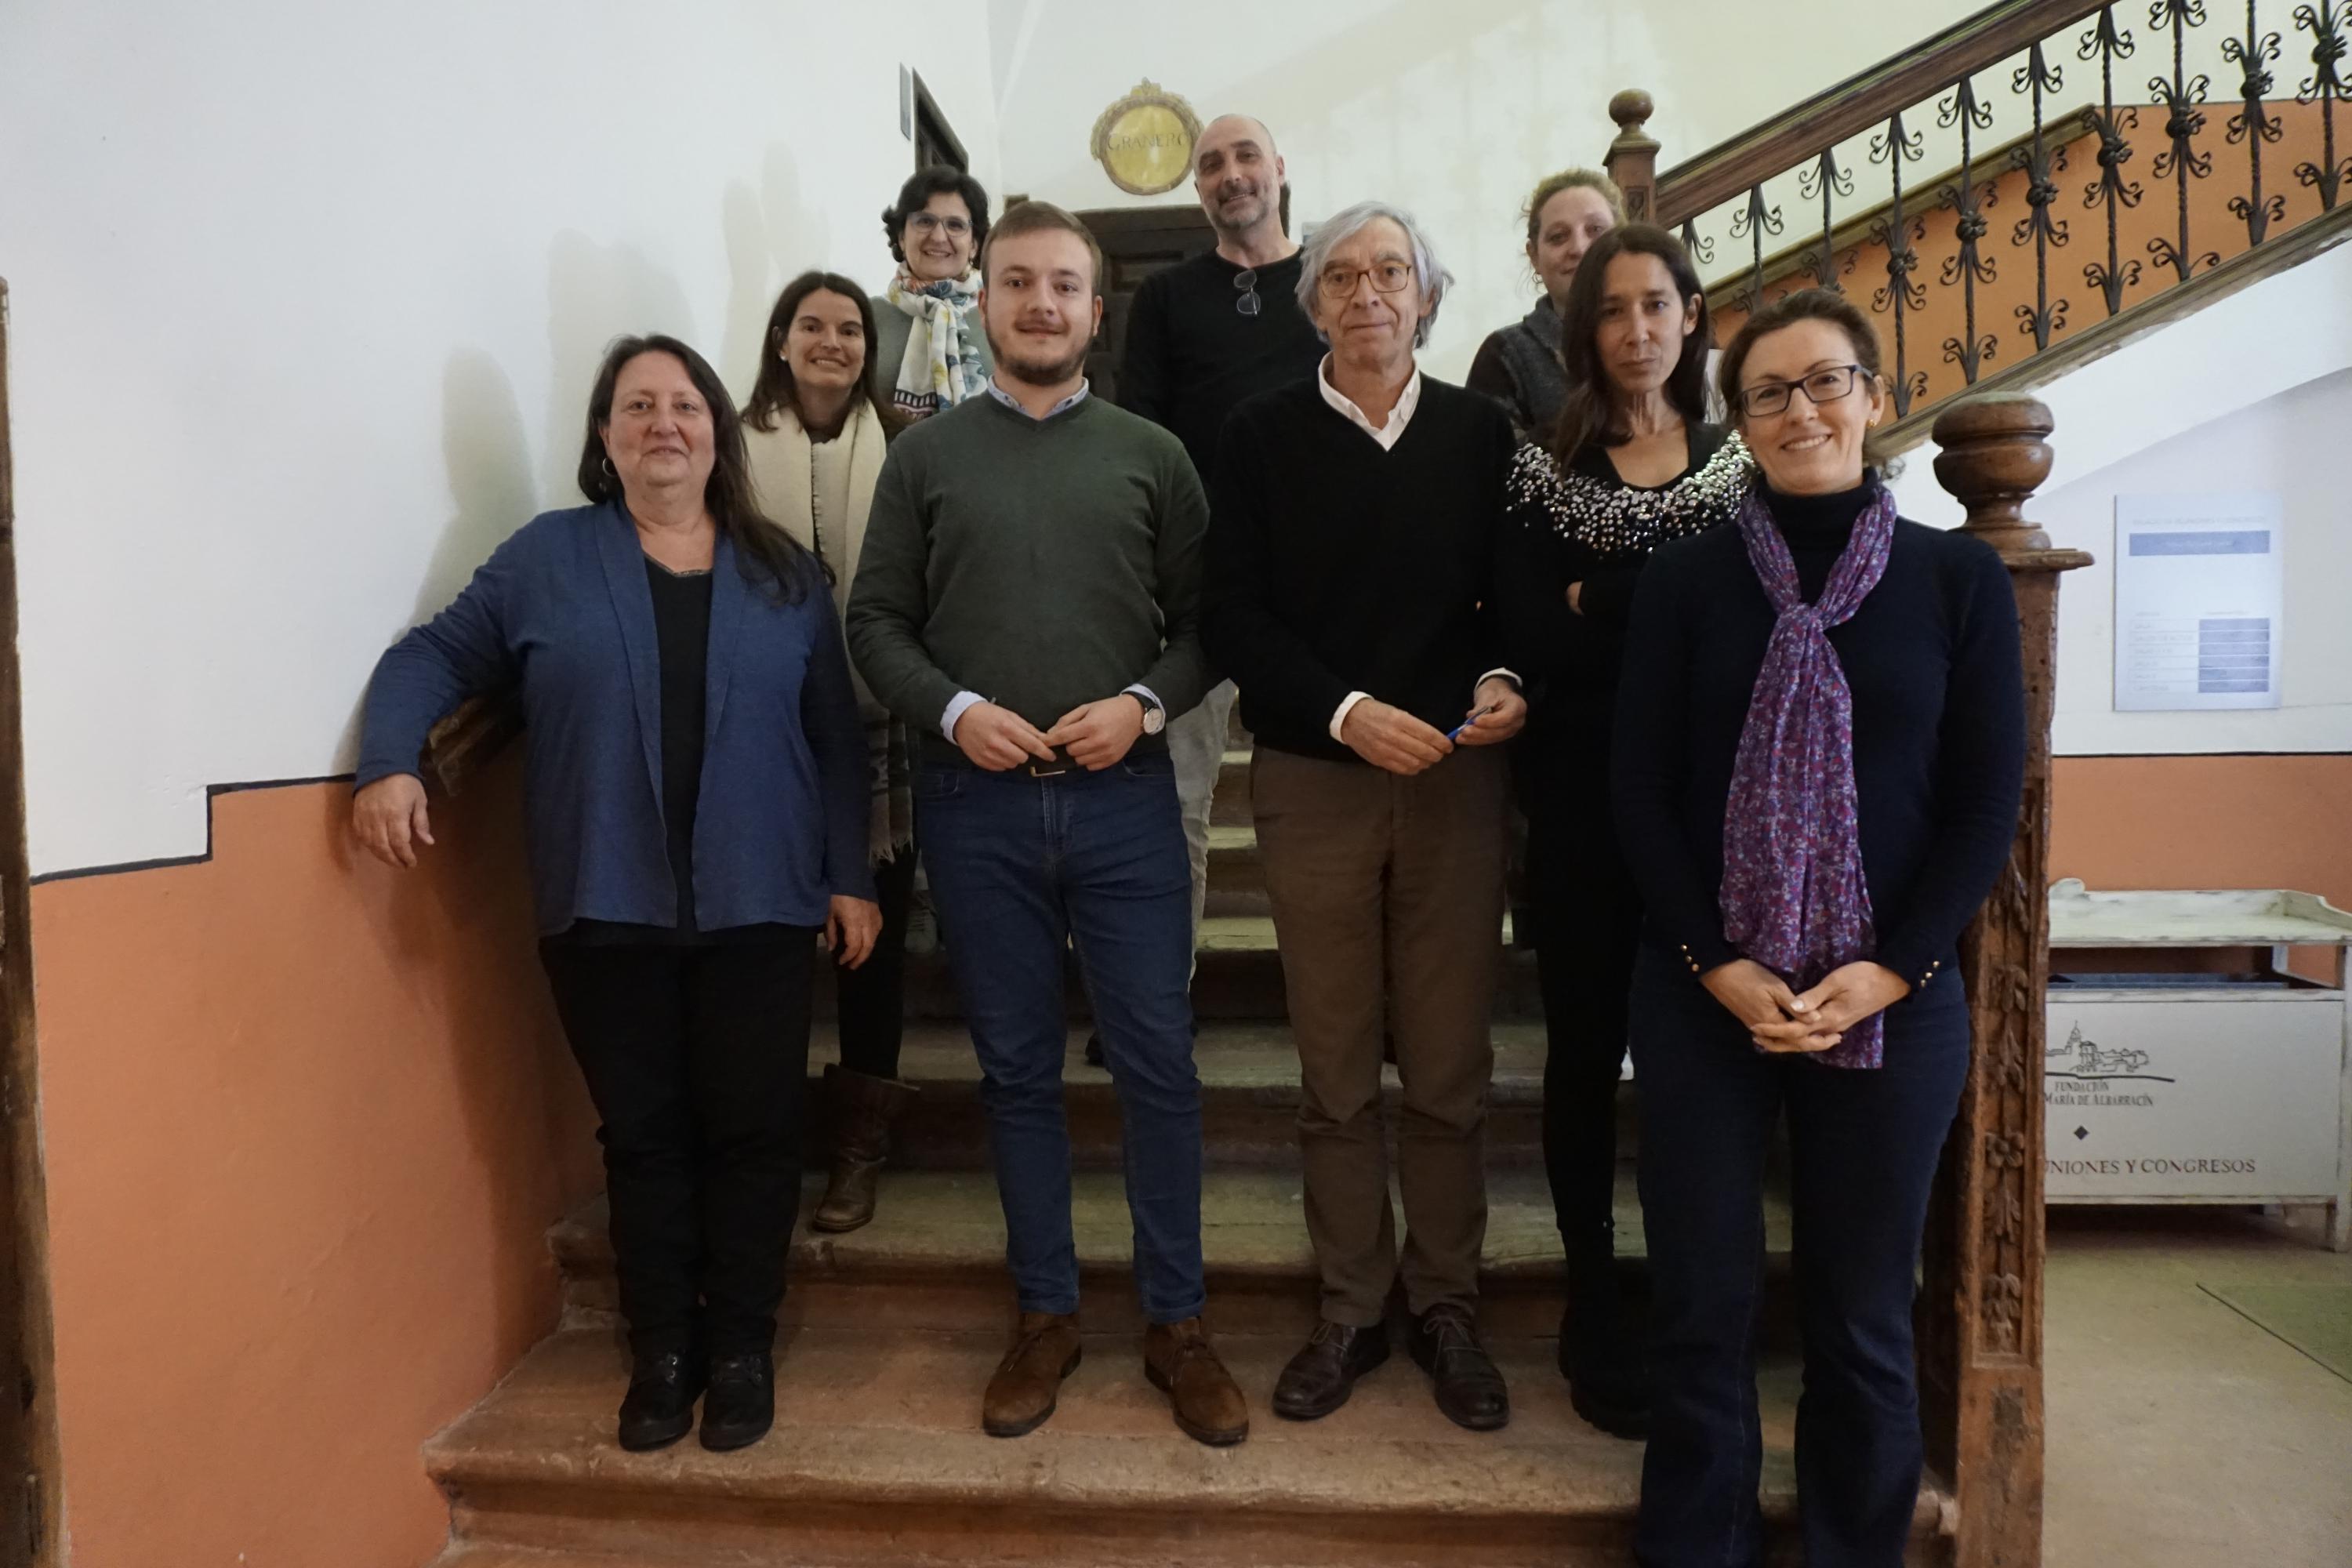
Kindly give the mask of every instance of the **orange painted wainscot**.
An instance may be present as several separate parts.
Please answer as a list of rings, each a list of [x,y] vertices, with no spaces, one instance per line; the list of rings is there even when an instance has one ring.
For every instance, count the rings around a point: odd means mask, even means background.
[[[557,1281],[542,1236],[550,1223],[599,1187],[591,1113],[556,1026],[536,960],[520,847],[519,759],[509,759],[459,803],[436,801],[438,844],[419,870],[397,875],[347,848],[348,784],[308,784],[216,795],[208,862],[47,881],[33,896],[37,994],[69,1561],[92,1568],[417,1568],[445,1542],[448,1510],[421,1468],[419,1445],[480,1396],[557,1320]]]

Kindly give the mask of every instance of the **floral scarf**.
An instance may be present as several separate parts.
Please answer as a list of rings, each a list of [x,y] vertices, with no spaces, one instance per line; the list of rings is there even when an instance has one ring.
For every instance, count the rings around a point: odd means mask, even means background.
[[[928,282],[919,281],[902,265],[887,288],[886,301],[911,319],[912,324],[894,384],[893,404],[900,412],[917,419],[983,392],[988,378],[981,359],[982,330],[976,312],[977,283],[975,275]]]
[[[1871,956],[1876,937],[1859,844],[1851,689],[1827,632],[1853,616],[1881,579],[1889,557],[1897,509],[1889,491],[1877,487],[1814,605],[1804,604],[1794,560],[1762,497],[1751,493],[1737,519],[1750,563],[1778,617],[1759,671],[1738,751],[1725,818],[1724,872],[1719,899],[1726,938],[1743,953],[1803,990],[1840,965]],[[1840,1044],[1813,1058],[1833,1068],[1877,1068],[1883,1060],[1883,1014],[1848,1027]]]

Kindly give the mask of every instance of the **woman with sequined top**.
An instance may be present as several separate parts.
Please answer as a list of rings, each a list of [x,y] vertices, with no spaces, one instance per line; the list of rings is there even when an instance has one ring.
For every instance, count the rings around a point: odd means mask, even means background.
[[[1616,1095],[1627,1046],[1627,999],[1643,911],[1612,825],[1608,795],[1609,744],[1628,607],[1634,584],[1654,547],[1729,522],[1750,486],[1751,464],[1739,437],[1706,418],[1706,359],[1711,341],[1704,292],[1682,245],[1664,229],[1639,224],[1612,229],[1592,244],[1567,296],[1561,338],[1570,381],[1552,446],[1522,445],[1514,462],[1497,558],[1496,596],[1513,666],[1529,679],[1534,710],[1517,749],[1521,801],[1528,821],[1528,890],[1547,1020],[1544,1154],[1567,1258],[1568,1294],[1558,1352],[1575,1409],[1596,1427],[1629,1437],[1645,1433],[1649,1404],[1647,1370],[1621,1306],[1613,1254]]]

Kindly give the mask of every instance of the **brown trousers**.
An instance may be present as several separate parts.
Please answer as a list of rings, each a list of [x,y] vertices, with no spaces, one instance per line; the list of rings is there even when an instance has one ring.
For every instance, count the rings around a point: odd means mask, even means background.
[[[1486,1215],[1482,1141],[1493,1058],[1490,1025],[1504,895],[1507,771],[1499,748],[1464,748],[1418,776],[1401,777],[1366,764],[1314,760],[1259,745],[1252,767],[1253,808],[1301,1068],[1300,1135],[1307,1228],[1321,1274],[1323,1318],[1360,1328],[1380,1322],[1391,1288],[1401,1273],[1410,1310],[1418,1314],[1441,1302],[1475,1305]],[[1402,1097],[1395,1162],[1407,1228],[1400,1264],[1390,1196],[1381,1098],[1384,1020],[1395,1045]]]

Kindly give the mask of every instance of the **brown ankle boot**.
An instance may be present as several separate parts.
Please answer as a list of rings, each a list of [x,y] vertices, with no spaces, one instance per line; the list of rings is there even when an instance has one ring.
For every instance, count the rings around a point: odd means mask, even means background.
[[[1248,1435],[1248,1411],[1244,1396],[1215,1352],[1200,1317],[1171,1323],[1149,1325],[1144,1338],[1144,1360],[1148,1380],[1170,1395],[1175,1422],[1181,1430],[1202,1443],[1224,1447],[1240,1442]]]
[[[826,1193],[809,1221],[813,1230],[839,1233],[856,1230],[874,1218],[878,1173],[887,1158],[891,1126],[908,1101],[918,1092],[912,1086],[827,1064],[824,1073],[834,1138],[834,1157]]]
[[[991,1436],[1022,1436],[1044,1423],[1055,1410],[1060,1383],[1075,1371],[1082,1359],[1077,1314],[1020,1313],[1012,1345],[987,1384],[983,1401],[983,1428]]]

